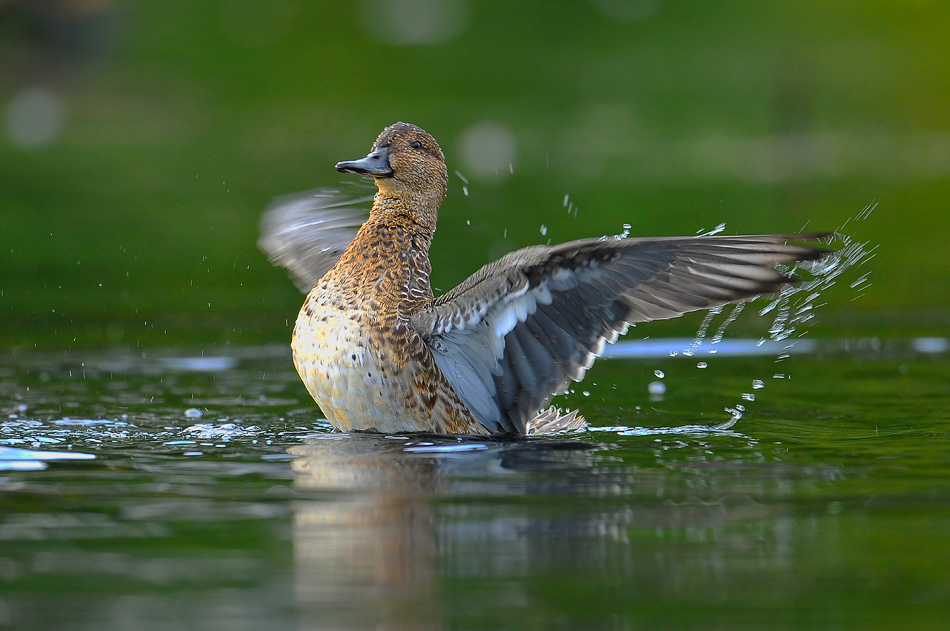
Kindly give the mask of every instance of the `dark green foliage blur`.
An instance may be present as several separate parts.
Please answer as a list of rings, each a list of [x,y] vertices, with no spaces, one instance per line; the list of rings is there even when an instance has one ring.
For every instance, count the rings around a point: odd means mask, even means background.
[[[401,119],[428,129],[443,145],[452,179],[432,255],[435,285],[445,291],[490,259],[518,246],[620,232],[627,222],[635,235],[692,234],[725,221],[729,233],[836,229],[874,201],[880,204],[867,220],[850,222],[845,231],[880,246],[869,266],[871,286],[859,296],[845,286],[831,296],[816,328],[820,333],[945,334],[950,321],[947,246],[950,241],[950,5],[936,1],[676,2],[643,1],[630,5],[610,0],[446,3],[458,10],[440,37],[395,43],[384,34],[398,32],[370,3],[139,0],[128,2],[58,0],[52,3],[0,2],[0,344],[7,348],[286,342],[302,298],[282,270],[272,268],[255,246],[260,214],[274,196],[354,180],[333,171],[335,161],[363,156],[382,127]],[[507,164],[495,171],[467,155],[492,133],[510,141]],[[49,138],[18,137],[18,125],[49,106],[54,114]],[[697,319],[656,326],[654,334],[693,332]]]

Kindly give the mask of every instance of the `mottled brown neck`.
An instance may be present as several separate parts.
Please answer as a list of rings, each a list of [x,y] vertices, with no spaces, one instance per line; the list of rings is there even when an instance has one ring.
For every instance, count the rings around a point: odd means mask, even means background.
[[[433,297],[430,282],[431,267],[428,256],[434,230],[434,217],[428,222],[425,214],[420,215],[416,206],[410,206],[403,200],[378,195],[369,218],[359,230],[357,236],[344,253],[339,262],[323,279],[338,292],[343,306],[359,310],[373,312],[384,319],[404,320],[421,309]]]
[[[376,196],[369,218],[382,225],[390,224],[403,226],[408,230],[415,232],[426,240],[426,253],[436,229],[439,208],[443,195],[422,196],[402,193],[398,197],[390,195],[381,190]]]

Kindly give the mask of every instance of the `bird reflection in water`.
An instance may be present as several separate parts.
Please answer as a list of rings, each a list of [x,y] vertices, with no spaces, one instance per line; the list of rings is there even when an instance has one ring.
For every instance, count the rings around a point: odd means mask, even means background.
[[[529,444],[509,439],[480,442],[463,438],[405,436],[391,437],[363,434],[328,434],[289,449],[295,489],[301,499],[294,504],[293,533],[297,599],[302,629],[442,629],[439,587],[439,521],[433,500],[461,494],[495,493],[498,482],[509,491],[512,480],[499,480],[499,471],[553,467],[562,453],[578,455],[587,469],[592,463],[590,455],[604,447],[582,441],[533,441]]]
[[[436,459],[405,457],[403,442],[375,436],[329,434],[326,438],[290,448],[295,487],[307,498],[296,503],[293,525],[297,599],[300,613],[313,624],[300,628],[343,629],[439,629],[436,589],[436,542],[431,504],[439,478]]]
[[[564,594],[597,588],[621,598],[637,590],[639,600],[695,598],[699,588],[715,573],[718,599],[748,589],[748,564],[754,562],[777,581],[787,572],[790,551],[809,545],[817,533],[806,524],[793,529],[793,505],[787,501],[797,483],[825,483],[841,473],[837,470],[794,466],[766,458],[758,462],[717,461],[708,450],[759,450],[752,440],[729,432],[673,427],[651,430],[651,440],[640,448],[624,447],[605,434],[601,443],[594,434],[548,438],[401,436],[326,433],[291,449],[295,494],[293,528],[296,592],[301,629],[437,629],[449,627],[496,628],[501,620],[522,620],[540,628],[553,628],[565,610]],[[558,586],[550,591],[537,586],[548,583]]]

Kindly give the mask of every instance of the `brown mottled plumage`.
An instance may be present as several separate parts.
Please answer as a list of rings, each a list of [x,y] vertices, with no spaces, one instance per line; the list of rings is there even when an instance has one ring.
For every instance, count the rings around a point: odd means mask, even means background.
[[[486,266],[447,294],[433,300],[428,253],[448,181],[444,158],[436,141],[420,127],[398,122],[382,131],[366,159],[337,163],[337,170],[372,177],[378,188],[369,217],[346,246],[360,215],[329,191],[282,200],[265,215],[261,245],[275,263],[289,268],[304,291],[310,290],[295,325],[292,344],[295,365],[308,390],[330,422],[340,430],[484,434],[498,432],[537,433],[575,428],[583,422],[576,413],[562,414],[552,409],[539,413],[555,394],[582,378],[606,342],[613,342],[630,324],[667,318],[778,290],[795,279],[776,271],[772,265],[820,258],[826,250],[807,245],[787,244],[788,240],[814,240],[823,235],[712,236],[644,239],[586,239],[554,246],[534,246],[513,252]]]
[[[357,161],[337,164],[339,170],[375,175],[379,191],[369,217],[340,259],[309,294],[295,326],[292,344],[295,364],[311,395],[334,426],[341,430],[408,431],[466,434],[488,433],[486,428],[471,414],[435,363],[433,355],[409,319],[433,300],[428,252],[435,231],[438,207],[446,193],[447,173],[440,147],[429,135],[412,125],[398,124],[387,128],[378,138],[368,159],[387,152],[377,165]]]

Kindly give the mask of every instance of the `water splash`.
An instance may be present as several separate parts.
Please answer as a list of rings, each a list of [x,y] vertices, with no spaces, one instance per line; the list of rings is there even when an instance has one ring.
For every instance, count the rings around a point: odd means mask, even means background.
[[[463,183],[462,189],[465,196],[469,196],[469,188],[468,190],[469,180],[459,171],[455,169],[455,173]]]
[[[83,444],[93,448],[104,444],[142,436],[144,432],[133,424],[115,419],[76,419],[65,417],[45,422],[33,419],[12,419],[0,423],[0,446],[26,446],[37,448],[54,445],[66,446],[72,448],[73,444]]]
[[[234,438],[255,437],[261,433],[261,428],[253,425],[244,427],[237,423],[231,422],[225,422],[217,425],[210,423],[200,423],[189,427],[182,430],[181,433],[199,440],[218,440],[227,442]],[[220,419],[224,421],[227,419]]]
[[[572,214],[576,219],[578,210],[578,206],[571,201],[569,194],[565,194],[563,200],[563,207],[567,209],[566,211],[568,215]]]
[[[724,232],[726,228],[726,223],[724,222],[719,224],[711,230],[700,234],[699,236],[712,236]]]
[[[836,284],[846,272],[866,264],[874,257],[877,247],[856,239],[843,232],[851,220],[849,219],[824,241],[831,251],[819,260],[802,262],[795,266],[775,265],[776,269],[785,274],[806,276],[799,284],[785,284],[778,295],[771,298],[766,306],[757,311],[760,317],[772,317],[768,327],[768,339],[773,343],[783,342],[793,337],[801,338],[815,318],[815,310],[825,304],[818,301],[824,293]],[[690,356],[704,343],[706,335],[713,321],[721,312],[719,308],[708,312],[699,328],[692,344],[682,354]],[[739,301],[720,325],[710,341],[712,345],[720,343],[727,329],[740,315],[748,301]],[[866,271],[848,285],[857,292],[856,299],[870,286],[870,271]],[[730,427],[741,419],[745,408],[740,404],[725,409],[732,416],[722,427]],[[854,217],[858,221],[867,219],[877,207],[877,202],[872,202]],[[796,342],[790,341],[776,354],[775,361],[782,362],[790,356],[789,351]],[[725,224],[721,224],[702,236],[717,234],[725,230]],[[741,399],[750,402],[755,400],[755,394],[742,392]],[[764,388],[764,382],[758,379],[753,381],[753,390]],[[787,374],[777,372],[772,378],[785,379]],[[763,346],[768,340],[762,336],[757,345]]]
[[[696,437],[719,436],[744,437],[741,433],[731,431],[722,424],[713,426],[703,425],[687,425],[671,427],[614,426],[588,426],[588,432],[608,432],[623,436],[663,436],[667,435]]]
[[[779,294],[758,312],[760,316],[775,314],[772,322],[768,329],[770,340],[781,341],[793,336],[801,325],[814,319],[814,310],[826,304],[815,302],[821,295],[837,283],[841,276],[853,268],[864,265],[874,257],[878,246],[870,246],[868,242],[858,241],[843,233],[840,227],[826,242],[829,246],[842,245],[820,260],[801,263],[797,266],[784,271],[791,273],[805,271],[812,277],[796,285],[785,285]],[[851,288],[863,293],[870,285],[869,278],[871,271],[866,271],[856,282],[848,284]],[[870,213],[863,210],[862,214]]]
[[[629,237],[632,226],[628,223],[622,224],[622,229],[621,233],[610,236],[611,235],[604,235],[599,238],[600,242],[611,240],[621,240],[625,239]],[[575,214],[576,217],[576,211]]]
[[[696,334],[692,343],[688,348],[683,351],[684,356],[692,356],[700,347],[703,343],[709,327],[715,317],[721,313],[723,308],[722,306],[717,306],[708,311]]]
[[[743,311],[748,301],[743,300],[735,303],[731,312],[721,324],[711,339],[711,344],[719,344],[722,340],[726,330],[739,316]]]

